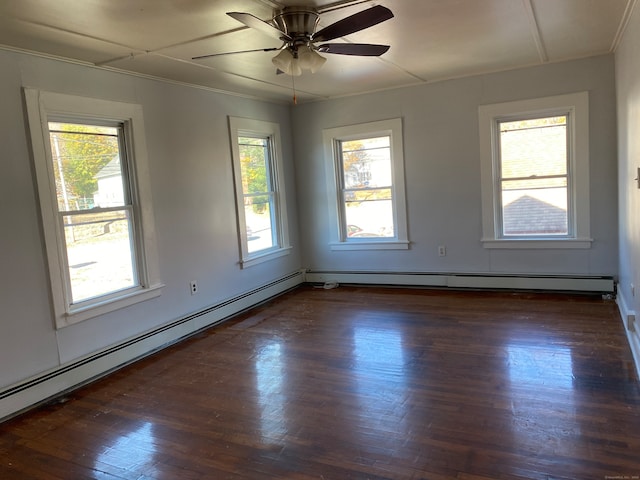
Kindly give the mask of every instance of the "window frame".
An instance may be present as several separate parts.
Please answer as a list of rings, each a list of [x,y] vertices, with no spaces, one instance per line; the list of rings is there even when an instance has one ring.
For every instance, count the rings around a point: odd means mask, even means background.
[[[483,235],[481,240],[484,248],[492,249],[545,248],[557,248],[586,249],[591,247],[589,195],[589,111],[588,92],[577,93],[479,106],[480,159],[481,163],[482,213]],[[568,234],[563,236],[553,235],[503,235],[500,174],[500,139],[499,122],[567,115],[567,144]]]
[[[32,88],[23,88],[32,147],[36,179],[48,266],[54,318],[56,328],[61,328],[154,298],[161,295],[163,285],[160,279],[149,177],[143,113],[140,105],[44,91]],[[69,289],[70,281],[66,259],[67,253],[64,229],[58,209],[49,130],[49,121],[112,126],[119,123],[123,126],[126,173],[131,198],[133,217],[133,258],[137,272],[137,286],[120,291],[115,291],[73,304]]]
[[[331,237],[330,246],[331,250],[401,250],[409,248],[408,229],[407,225],[402,123],[402,118],[384,120],[324,129],[323,138],[326,159],[328,164],[327,173],[327,182],[330,199],[329,213],[331,224]],[[342,191],[342,172],[340,144],[345,141],[379,137],[390,136],[390,144],[392,183],[391,187],[394,228],[394,237],[364,237],[356,238],[348,236]]]
[[[239,263],[241,268],[247,268],[289,254],[291,250],[286,205],[286,196],[280,130],[279,124],[273,122],[229,116],[229,125],[236,203],[236,215],[240,255]],[[269,149],[269,155],[266,159],[267,167],[267,177],[270,183],[271,200],[270,205],[272,236],[274,243],[272,247],[254,252],[249,252],[248,246],[247,227],[244,209],[244,198],[239,141],[239,137],[249,137],[266,139]]]

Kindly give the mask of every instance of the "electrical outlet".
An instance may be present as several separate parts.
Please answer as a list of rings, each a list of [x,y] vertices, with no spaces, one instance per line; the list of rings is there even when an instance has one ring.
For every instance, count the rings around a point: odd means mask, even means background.
[[[630,332],[635,332],[636,330],[635,319],[635,315],[628,315],[627,318],[627,330]]]
[[[438,246],[438,254],[441,258],[442,257],[446,256],[446,246],[442,245]]]
[[[190,282],[190,291],[191,295],[194,295],[198,293],[198,285],[196,281],[194,280]]]

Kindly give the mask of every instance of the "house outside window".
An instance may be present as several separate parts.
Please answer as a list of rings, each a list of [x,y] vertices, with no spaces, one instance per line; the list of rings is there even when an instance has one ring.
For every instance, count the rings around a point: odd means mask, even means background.
[[[127,165],[120,145],[124,142],[123,124],[116,124],[112,126],[87,124],[50,122],[48,124],[52,152],[50,168],[54,174],[56,193],[58,222],[63,226],[65,252],[70,304],[76,306],[93,299],[140,286],[136,254],[136,238],[135,215],[126,175]],[[105,169],[111,171],[106,180],[102,173]],[[102,193],[98,185],[102,175]],[[110,181],[109,188],[105,188],[105,180]]]
[[[241,260],[241,264],[243,268],[286,254],[290,251],[286,210],[286,199],[281,161],[280,134],[278,125],[274,123],[231,117],[229,118],[236,194],[236,199]]]
[[[567,115],[505,121],[498,121],[499,141],[498,167],[501,199],[500,204],[501,236],[505,238],[531,236],[538,237],[565,237],[569,235],[569,189]]]
[[[394,238],[395,232],[392,203],[392,176],[390,142],[390,135],[378,137],[369,137],[352,140],[337,140],[339,159],[341,196],[343,200],[341,204],[347,238]]]
[[[589,166],[588,143],[588,93],[579,93],[560,96],[483,106],[479,108],[481,158],[483,226],[483,245],[487,248],[589,248],[591,243],[589,231]]]
[[[115,310],[160,295],[160,288],[149,187],[148,183],[141,108],[134,105],[24,89],[33,146],[37,182],[40,199],[56,324],[61,327]],[[136,133],[136,143],[132,142],[134,129]]]
[[[329,183],[333,198],[337,199],[335,206],[331,209],[335,227],[331,248],[335,250],[378,249],[407,249],[409,244],[407,236],[402,135],[402,124],[400,119],[389,120],[323,130],[326,151],[331,165]]]

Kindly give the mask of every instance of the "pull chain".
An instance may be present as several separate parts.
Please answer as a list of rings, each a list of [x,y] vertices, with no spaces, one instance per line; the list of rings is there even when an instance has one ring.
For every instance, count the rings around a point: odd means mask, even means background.
[[[292,80],[293,99],[293,104],[296,105],[297,105],[297,99],[295,85],[295,78],[292,74],[291,76]]]

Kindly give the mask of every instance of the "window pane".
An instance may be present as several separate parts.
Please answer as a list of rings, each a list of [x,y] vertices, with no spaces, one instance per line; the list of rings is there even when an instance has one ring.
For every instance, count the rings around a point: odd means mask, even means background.
[[[501,176],[502,234],[506,236],[568,235],[567,140],[566,115],[505,122],[500,122],[500,154]]]
[[[369,138],[341,142],[342,161],[345,189],[357,188],[391,186],[392,182],[392,170],[390,152],[390,136]]]
[[[391,189],[382,189],[355,191],[349,191],[345,192],[345,214],[346,220],[347,236],[352,238],[365,237],[395,237],[394,225],[393,206],[391,193]]]
[[[59,211],[72,211],[103,207],[123,206],[127,204],[119,152],[118,128],[113,127],[49,122],[50,138],[58,207]]]
[[[391,188],[384,188],[382,189],[372,189],[350,190],[345,191],[345,201],[347,202],[356,203],[364,201],[383,200],[391,200]]]
[[[383,136],[379,137],[364,138],[355,140],[347,141],[342,141],[342,148],[343,152],[349,152],[361,150],[380,148],[386,147],[390,147],[390,136]]]
[[[566,116],[560,116],[508,122],[500,122],[500,137],[501,177],[506,179],[536,176],[563,175],[567,174],[567,141]]]
[[[257,193],[262,193],[270,191],[269,185],[267,159],[268,159],[268,143],[267,139],[259,138],[239,137],[239,150],[243,191],[244,194]]]
[[[543,180],[537,187],[534,181],[527,181],[528,185],[522,185],[523,182],[503,182],[507,184],[518,183],[520,187],[503,189],[502,198],[503,235],[568,235],[568,213],[567,205],[568,191],[565,180],[562,186],[544,186],[549,181]]]
[[[270,176],[270,143],[268,138],[239,136],[238,139],[245,213],[245,219],[247,239],[247,252],[252,253],[274,247],[276,243],[274,236],[273,203],[274,197]]]
[[[390,136],[384,136],[345,141],[340,142],[344,189],[343,193],[344,197],[346,230],[347,237],[353,238],[366,237],[394,237],[395,233],[392,196],[392,171],[390,141]]]
[[[132,221],[128,210],[117,210],[108,212],[64,215],[64,229],[72,297],[72,303],[77,303],[85,300],[136,286],[138,282],[136,275],[133,245]]]
[[[263,195],[265,196],[254,197],[245,199],[245,215],[248,250],[249,253],[271,248],[275,246],[272,212],[270,201],[271,196]]]

